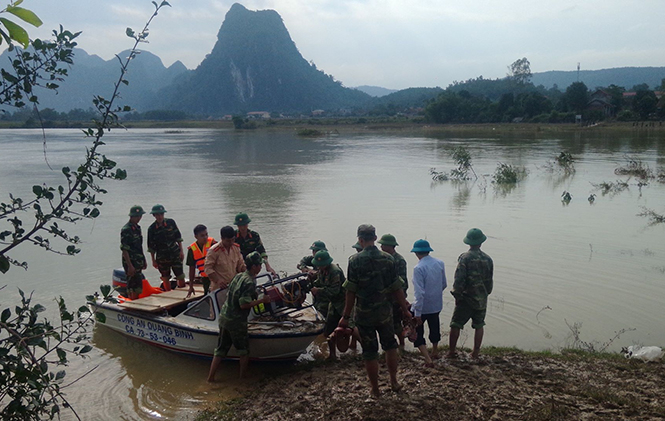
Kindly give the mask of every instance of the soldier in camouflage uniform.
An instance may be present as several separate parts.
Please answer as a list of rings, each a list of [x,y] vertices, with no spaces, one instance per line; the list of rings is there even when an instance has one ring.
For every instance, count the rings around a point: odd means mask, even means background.
[[[266,270],[276,276],[276,273],[270,265],[268,261],[268,257],[264,246],[258,232],[249,229],[248,224],[252,221],[246,213],[242,212],[235,216],[234,224],[237,226],[235,243],[239,245],[241,253],[244,258],[250,253],[255,251],[259,253],[265,264]]]
[[[234,346],[239,356],[240,366],[240,378],[242,378],[247,368],[249,359],[248,316],[253,306],[271,302],[270,295],[265,295],[262,299],[257,299],[256,284],[256,275],[260,272],[263,261],[258,252],[251,252],[245,259],[246,271],[236,275],[230,283],[227,298],[220,311],[219,320],[220,334],[208,378],[208,382],[214,382],[214,377],[222,359],[226,357],[230,349]]]
[[[142,270],[146,269],[147,265],[142,246],[143,240],[141,228],[138,224],[145,213],[141,206],[134,206],[130,208],[129,216],[130,220],[121,228],[121,236],[122,264],[126,274],[127,286],[127,294],[130,299],[137,299],[142,291],[142,283],[143,277]]]
[[[395,236],[391,234],[384,234],[378,242],[381,246],[381,250],[391,255],[395,262],[397,274],[403,282],[403,287],[405,298],[407,295],[408,284],[407,271],[407,265],[406,261],[402,255],[396,252],[395,247],[399,245],[396,240]],[[402,312],[399,304],[393,299],[393,322],[395,334],[398,338],[400,351],[404,351],[405,341],[403,333],[402,316]]]
[[[349,322],[349,327],[353,329],[353,333],[351,343],[349,347],[355,353],[357,350],[357,344],[360,339],[359,333],[354,321],[353,320],[355,311],[352,311],[351,318]],[[362,246],[357,242],[351,246],[356,251],[356,255],[362,251]],[[350,260],[353,256],[350,256],[349,259]]]
[[[172,271],[180,287],[185,287],[185,277],[183,269],[183,261],[184,255],[182,247],[182,236],[174,220],[163,217],[166,212],[164,206],[158,204],[154,205],[150,213],[155,217],[155,221],[148,229],[148,250],[151,254],[153,267],[159,270],[165,292],[171,290],[169,279]]]
[[[344,274],[341,268],[336,264],[332,264],[333,260],[327,251],[323,250],[316,253],[311,264],[317,269],[317,278],[314,282],[314,286],[310,292],[317,298],[316,306],[317,310],[321,307],[323,302],[327,303],[326,316],[326,322],[324,332],[325,337],[328,338],[333,332],[337,326],[343,314],[345,302],[345,294],[342,286],[345,280]],[[329,352],[329,359],[332,360],[336,359],[336,348],[334,340],[328,340]]]
[[[312,251],[311,255],[306,256],[301,259],[297,266],[297,269],[304,273],[309,273],[315,270],[308,268],[313,267],[312,261],[317,252],[322,251],[327,251],[326,245],[323,241],[317,240],[308,248]]]
[[[493,291],[493,261],[488,255],[480,250],[481,245],[487,238],[480,229],[474,228],[469,230],[463,241],[470,246],[469,250],[459,256],[452,293],[455,299],[455,307],[450,325],[451,329],[449,340],[450,347],[448,357],[456,358],[456,346],[461,330],[468,321],[472,319],[472,328],[475,329],[473,350],[471,354],[472,358],[478,358],[484,332],[485,319],[488,295]]]
[[[371,386],[371,392],[375,397],[380,394],[378,383],[378,349],[377,332],[383,349],[386,353],[386,360],[390,376],[392,390],[402,389],[396,378],[398,359],[397,351],[398,345],[394,334],[391,295],[400,303],[405,318],[411,318],[402,288],[402,282],[396,273],[394,259],[388,254],[379,250],[375,245],[376,235],[374,226],[362,224],[357,228],[358,241],[364,250],[350,258],[347,272],[348,280],[342,285],[346,290],[346,298],[344,312],[339,326],[344,328],[348,327],[352,309],[355,305],[355,322],[360,334],[363,358]]]

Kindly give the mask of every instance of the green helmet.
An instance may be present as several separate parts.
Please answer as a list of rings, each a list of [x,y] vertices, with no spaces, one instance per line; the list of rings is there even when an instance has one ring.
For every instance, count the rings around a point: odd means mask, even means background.
[[[360,242],[357,242],[351,247],[357,250],[361,250],[364,248],[358,243]]]
[[[238,226],[246,225],[250,223],[252,221],[251,220],[247,214],[243,212],[236,214],[234,224]]]
[[[384,234],[378,242],[380,244],[388,246],[397,246],[399,245],[396,240],[395,236],[391,234]]]
[[[141,206],[137,205],[130,207],[129,216],[132,217],[141,216],[146,213],[145,212]]]
[[[263,259],[259,253],[255,251],[250,253],[245,257],[245,264],[249,270],[250,266],[256,265],[260,265],[263,263]]]
[[[411,251],[411,252],[416,253],[427,253],[433,251],[428,241],[423,239],[420,239],[415,242]]]
[[[466,236],[463,240],[464,243],[473,246],[482,244],[487,238],[481,230],[477,228],[473,228],[468,231]]]
[[[164,206],[160,204],[157,204],[153,206],[150,212],[150,214],[163,214],[167,212],[164,207]]]
[[[374,226],[367,224],[363,224],[358,227],[357,232],[357,237],[367,240],[374,240],[376,237],[376,231]]]
[[[312,265],[315,267],[320,267],[329,265],[333,262],[333,258],[329,255],[328,251],[322,250],[323,251],[318,251],[315,255],[312,261]]]
[[[327,251],[327,249],[325,244],[323,241],[317,240],[319,241],[315,241],[310,247],[310,250],[319,251]]]

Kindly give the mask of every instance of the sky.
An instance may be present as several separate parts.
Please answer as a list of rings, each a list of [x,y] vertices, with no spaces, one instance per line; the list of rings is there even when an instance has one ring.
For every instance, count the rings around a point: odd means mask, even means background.
[[[447,87],[450,83],[480,76],[487,78],[505,77],[509,64],[526,56],[534,73],[552,70],[576,70],[578,61],[582,70],[635,66],[665,66],[665,1],[661,0],[282,0],[247,0],[240,3],[251,10],[274,9],[280,14],[291,36],[303,57],[347,86],[372,85],[395,89],[411,87]],[[132,42],[125,34],[125,28],[141,29],[155,7],[148,0],[25,0],[21,6],[33,10],[45,22],[41,28],[28,28],[32,37],[46,37],[61,24],[70,31],[83,31],[78,41],[81,49],[109,60],[116,53],[131,47]],[[196,68],[214,46],[220,26],[234,1],[216,0],[170,0],[171,8],[164,8],[153,22],[145,49],[159,56],[167,67],[178,59],[190,69]]]

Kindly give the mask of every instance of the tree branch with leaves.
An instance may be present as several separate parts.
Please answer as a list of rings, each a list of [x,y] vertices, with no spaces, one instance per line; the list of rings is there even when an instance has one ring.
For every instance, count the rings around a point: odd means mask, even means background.
[[[66,183],[55,186],[37,184],[32,187],[33,196],[25,199],[9,193],[9,201],[0,203],[0,223],[5,222],[5,228],[0,228],[0,272],[6,273],[13,264],[27,269],[27,262],[20,262],[10,256],[10,252],[23,243],[32,243],[46,250],[61,254],[74,255],[81,251],[77,246],[81,241],[79,237],[68,235],[63,225],[74,223],[82,219],[93,219],[99,216],[102,202],[98,197],[107,192],[100,184],[105,179],[124,180],[127,175],[125,170],[116,168],[116,163],[99,152],[104,134],[113,128],[122,127],[119,123],[117,113],[131,110],[130,106],[115,106],[115,102],[119,97],[121,86],[130,84],[125,77],[130,63],[140,53],[138,46],[147,41],[149,25],[163,6],[171,6],[165,0],[159,4],[153,1],[156,10],[142,29],[137,32],[127,27],[126,34],[135,41],[128,56],[123,58],[116,56],[120,65],[120,74],[110,98],[95,95],[92,102],[99,114],[99,119],[93,120],[94,126],[82,131],[92,144],[87,148],[84,162],[75,169],[63,166],[62,171]],[[35,72],[23,81],[23,88],[9,89],[21,97],[13,97],[13,106],[27,97],[30,102],[37,102],[31,89],[24,88],[34,81],[45,77],[41,72],[52,75],[60,74],[57,66],[42,67],[37,71],[30,67],[23,66],[15,60],[13,64],[17,73]],[[72,50],[65,48],[58,57],[68,63]],[[65,243],[64,247],[55,247],[49,236]],[[25,222],[22,217],[32,211],[33,219]],[[28,56],[27,61],[34,60],[34,56]],[[40,42],[41,47],[46,43]]]
[[[25,199],[9,192],[9,200],[0,204],[0,273],[6,273],[13,264],[27,269],[27,262],[19,262],[8,255],[24,243],[32,244],[54,253],[69,255],[77,255],[80,238],[67,233],[66,227],[83,219],[93,219],[99,216],[102,203],[98,196],[107,193],[101,184],[106,179],[123,180],[128,174],[98,150],[104,145],[103,136],[113,128],[120,127],[117,112],[132,110],[129,106],[115,106],[121,86],[130,84],[125,77],[131,62],[140,53],[138,46],[147,41],[149,25],[163,7],[170,6],[168,2],[153,3],[155,10],[141,31],[136,32],[128,27],[126,34],[135,41],[127,57],[117,57],[120,64],[120,74],[110,98],[94,96],[92,100],[99,117],[93,121],[93,126],[83,131],[84,136],[92,141],[86,149],[85,160],[75,169],[65,167],[61,169],[64,181],[61,185],[34,184],[31,197]],[[93,348],[87,343],[93,319],[100,315],[92,312],[84,305],[75,312],[69,312],[62,297],[58,298],[59,322],[54,324],[40,315],[46,308],[40,304],[33,304],[31,295],[27,296],[19,289],[21,301],[18,305],[3,309],[0,316],[0,418],[9,420],[38,419],[59,417],[62,408],[68,408],[76,418],[81,419],[63,394],[63,389],[79,380],[63,385],[66,372],[60,368],[67,365],[69,355],[84,356]],[[23,107],[28,103],[39,104],[34,88],[57,89],[57,82],[67,76],[66,67],[73,64],[73,41],[80,33],[71,33],[60,28],[53,41],[29,40],[27,33],[22,27],[2,15],[7,13],[35,26],[41,25],[41,20],[32,12],[20,7],[22,0],[12,2],[0,12],[0,43],[7,42],[11,51],[18,51],[10,70],[1,69],[0,105]],[[100,287],[103,302],[115,302],[110,285]],[[13,43],[19,43],[24,49],[20,50]]]

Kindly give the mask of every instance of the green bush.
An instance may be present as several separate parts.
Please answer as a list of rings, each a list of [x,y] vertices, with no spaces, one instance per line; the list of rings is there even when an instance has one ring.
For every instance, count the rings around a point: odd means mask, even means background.
[[[233,124],[235,129],[239,130],[244,129],[255,129],[259,126],[258,125],[255,121],[251,121],[248,119],[244,118],[240,116],[233,116],[232,119]]]
[[[554,161],[559,168],[567,172],[571,172],[575,171],[574,164],[574,159],[569,152],[562,151],[557,157],[555,157]]]
[[[543,123],[550,122],[550,114],[548,113],[543,113],[545,114],[540,114],[533,117],[529,120],[529,122],[534,123]]]
[[[297,130],[297,134],[298,136],[309,137],[317,137],[322,136],[325,134],[324,133],[316,129],[305,128]]]
[[[451,170],[450,175],[451,178],[459,180],[464,180],[469,179],[468,175],[470,170],[475,175],[471,162],[471,156],[467,149],[461,146],[453,149],[450,155],[454,159],[458,166],[456,169]]]
[[[585,111],[583,114],[583,120],[587,122],[591,122],[602,121],[606,119],[606,116],[602,111],[598,110],[593,110],[591,111]]]
[[[618,121],[625,121],[623,122],[630,121],[635,121],[638,119],[636,114],[629,110],[623,110],[618,113],[616,117]]]
[[[503,185],[504,184],[515,184],[522,180],[526,177],[527,173],[526,168],[519,166],[515,166],[508,164],[503,163],[499,163],[492,177],[494,183]]]

